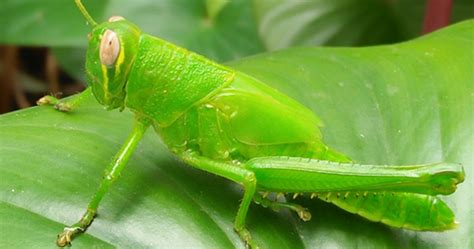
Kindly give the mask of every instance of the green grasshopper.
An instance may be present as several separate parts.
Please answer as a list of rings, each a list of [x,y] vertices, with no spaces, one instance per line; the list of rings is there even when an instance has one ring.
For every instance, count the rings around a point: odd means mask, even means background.
[[[70,244],[75,235],[85,231],[95,217],[99,204],[111,185],[120,175],[147,128],[152,126],[172,152],[191,166],[226,178],[243,186],[244,194],[235,219],[234,228],[246,245],[253,248],[257,246],[245,224],[249,205],[253,202],[273,209],[288,208],[296,212],[301,219],[307,221],[312,217],[307,209],[297,204],[288,202],[283,198],[271,198],[267,193],[303,194],[315,197],[373,221],[377,221],[395,227],[416,230],[446,230],[456,227],[453,211],[437,195],[447,195],[456,191],[456,185],[465,180],[462,165],[446,163],[402,166],[361,165],[352,163],[350,158],[326,146],[322,141],[320,130],[321,122],[310,110],[294,100],[250,76],[214,62],[204,57],[142,32],[137,26],[121,17],[113,16],[106,22],[97,25],[80,1],[76,0],[76,4],[86,19],[92,26],[86,58],[87,81],[90,87],[80,95],[68,100],[59,100],[51,96],[45,96],[37,102],[41,105],[51,104],[61,111],[70,111],[79,104],[83,96],[92,93],[100,104],[105,105],[109,110],[128,107],[135,115],[134,126],[129,136],[108,167],[98,190],[92,198],[83,217],[75,224],[67,228],[58,236],[57,244],[62,247]]]

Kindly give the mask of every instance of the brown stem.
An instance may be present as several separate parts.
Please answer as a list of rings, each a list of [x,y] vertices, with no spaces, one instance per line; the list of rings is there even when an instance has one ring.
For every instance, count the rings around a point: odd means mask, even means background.
[[[3,57],[4,61],[4,72],[2,75],[2,84],[6,88],[5,92],[10,92],[5,94],[6,98],[4,101],[2,97],[2,103],[1,108],[7,108],[5,111],[9,111],[11,102],[11,95],[12,91],[17,105],[21,108],[25,108],[30,106],[26,96],[20,83],[18,80],[18,55],[19,51],[18,47],[12,46],[5,46],[5,52]]]
[[[2,69],[0,72],[0,113],[4,113],[9,111],[12,99],[13,88],[13,84],[11,72],[11,64],[7,63],[12,56],[12,51],[11,47],[7,46],[0,46],[0,56],[2,64]]]
[[[433,31],[448,25],[450,21],[451,12],[452,6],[452,0],[427,0],[427,5],[426,5],[423,29],[422,33],[425,34]]]
[[[55,94],[59,92],[60,91],[59,82],[59,69],[56,61],[54,57],[51,52],[51,51],[48,50],[46,56],[46,61],[45,66],[46,76],[48,83],[49,92]]]

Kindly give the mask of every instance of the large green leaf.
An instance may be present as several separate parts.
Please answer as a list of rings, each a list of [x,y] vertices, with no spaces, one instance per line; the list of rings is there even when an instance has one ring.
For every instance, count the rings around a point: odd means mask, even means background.
[[[410,42],[395,45],[364,48],[301,48],[266,54],[234,62],[231,66],[250,74],[294,97],[316,112],[326,124],[322,132],[329,145],[349,155],[358,162],[383,164],[418,163],[440,161],[462,162],[468,177],[453,196],[442,197],[453,209],[462,225],[456,230],[439,233],[426,232],[420,233],[390,228],[378,223],[373,223],[316,200],[303,199],[299,201],[313,212],[313,221],[303,223],[293,214],[286,211],[279,213],[253,205],[249,211],[248,226],[262,248],[465,248],[472,247],[473,221],[472,168],[474,159],[472,155],[474,118],[473,112],[474,22],[468,21]],[[130,112],[106,111],[91,98],[73,113],[60,113],[49,107],[36,107],[0,116],[0,247],[35,248],[39,245],[52,245],[61,224],[68,225],[80,218],[89,199],[99,184],[104,167],[118,149],[131,127],[132,117]],[[98,216],[86,234],[76,238],[74,246],[104,248],[110,245],[128,248],[145,247],[174,248],[219,248],[244,247],[232,229],[232,222],[242,194],[240,187],[221,178],[196,170],[181,163],[167,151],[153,130],[149,130],[122,176],[103,200]]]

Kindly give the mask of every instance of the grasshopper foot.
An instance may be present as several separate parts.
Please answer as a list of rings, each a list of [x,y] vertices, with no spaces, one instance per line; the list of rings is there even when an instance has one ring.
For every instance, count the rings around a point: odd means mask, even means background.
[[[73,225],[69,227],[65,227],[62,233],[58,235],[56,242],[56,244],[60,247],[64,247],[70,245],[72,240],[74,236],[85,231],[92,222],[96,215],[96,209],[92,209],[88,208],[86,212],[82,217],[80,221]]]
[[[297,209],[295,210],[300,219],[304,221],[308,221],[311,220],[312,217],[311,214],[308,209],[298,205],[299,206],[295,208]]]
[[[73,236],[84,231],[82,228],[78,227],[66,227],[62,233],[60,234],[58,234],[56,242],[57,246],[62,247],[68,246],[71,245],[71,242],[73,238]]]
[[[245,228],[244,228],[240,230],[235,229],[236,231],[239,235],[241,239],[242,239],[246,246],[246,248],[253,249],[259,249],[259,247],[253,240],[249,231]]]
[[[72,110],[72,104],[66,101],[62,100],[50,95],[47,95],[41,98],[37,101],[37,105],[42,106],[49,105],[53,105],[56,110],[63,112],[68,112]]]
[[[36,102],[38,106],[51,105],[55,105],[60,101],[57,98],[49,95],[47,95],[41,98]]]
[[[62,102],[60,101],[54,105],[54,108],[59,111],[64,112],[68,112],[72,110],[72,106],[68,103],[66,102]]]

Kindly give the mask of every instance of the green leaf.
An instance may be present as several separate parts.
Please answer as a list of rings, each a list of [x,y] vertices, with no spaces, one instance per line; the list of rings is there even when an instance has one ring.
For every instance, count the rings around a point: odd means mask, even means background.
[[[474,21],[468,21],[412,41],[395,45],[361,48],[299,48],[261,55],[237,61],[230,65],[264,81],[300,101],[317,113],[325,123],[323,133],[328,144],[362,163],[392,164],[446,161],[464,163],[467,179],[455,194],[443,198],[453,209],[462,225],[456,230],[439,233],[409,231],[390,228],[379,223],[373,223],[316,200],[303,199],[299,202],[308,207],[314,216],[311,222],[302,222],[292,213],[285,211],[279,213],[254,205],[250,209],[247,224],[256,241],[264,248],[469,248],[472,244],[473,171],[474,121],[472,107],[474,92],[473,62]],[[60,113],[49,107],[35,107],[0,116],[0,231],[8,231],[7,236],[0,236],[0,247],[32,248],[38,245],[54,245],[55,236],[61,227],[58,223],[69,225],[77,221],[85,210],[88,201],[98,186],[105,166],[119,148],[131,128],[132,116],[130,112],[106,111],[90,98],[73,113]],[[240,187],[216,176],[196,170],[178,161],[161,143],[154,131],[149,129],[126,169],[101,204],[98,216],[86,233],[74,240],[74,246],[104,248],[109,245],[125,248],[149,247],[164,248],[244,248],[231,226],[242,194]]]
[[[219,13],[229,2],[229,0],[206,0],[206,4],[207,14],[210,20],[212,21]]]
[[[321,45],[322,44],[334,46],[355,46],[394,43],[416,37],[421,34],[426,5],[426,1],[401,0],[384,1],[376,0],[314,0],[310,1],[300,0],[289,1],[285,0],[254,0],[255,11],[259,25],[259,32],[267,49],[274,50],[295,46]],[[470,0],[455,0],[453,4],[451,21],[455,22],[474,17],[474,2]]]
[[[85,46],[87,41],[85,38],[90,28],[72,0],[46,0],[42,1],[26,0],[3,0],[0,10],[0,29],[2,33],[0,37],[0,43],[5,44],[55,46]],[[93,18],[98,20],[102,20],[102,14],[105,10],[108,1],[101,1],[85,0],[83,1]]]

